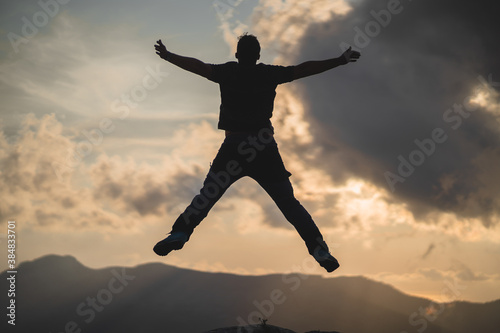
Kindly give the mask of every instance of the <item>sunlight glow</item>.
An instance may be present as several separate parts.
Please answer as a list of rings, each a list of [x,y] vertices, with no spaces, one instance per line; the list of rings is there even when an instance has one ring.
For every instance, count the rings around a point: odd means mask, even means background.
[[[469,100],[470,103],[481,107],[496,117],[500,123],[500,103],[498,102],[500,95],[496,90],[491,87],[487,85],[482,85],[475,88],[473,96]]]

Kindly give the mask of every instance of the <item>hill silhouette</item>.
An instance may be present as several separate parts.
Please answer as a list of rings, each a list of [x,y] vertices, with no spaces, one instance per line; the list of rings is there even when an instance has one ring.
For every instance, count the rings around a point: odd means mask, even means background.
[[[297,333],[290,330],[275,326],[271,325],[265,325],[257,324],[259,325],[236,326],[211,330],[203,333]]]
[[[35,260],[22,263],[18,268],[16,287],[17,318],[16,329],[23,332],[54,332],[77,331],[97,333],[151,332],[200,333],[224,327],[230,328],[259,324],[259,318],[267,318],[269,326],[286,327],[298,333],[319,331],[324,332],[336,331],[350,333],[362,332],[379,333],[407,331],[409,333],[424,329],[426,333],[468,332],[497,333],[500,326],[500,301],[485,303],[454,302],[443,306],[438,316],[432,317],[427,313],[433,304],[429,300],[406,295],[390,286],[361,277],[342,277],[330,278],[293,274],[286,275],[242,276],[231,274],[198,272],[157,263],[153,263],[132,267],[110,267],[99,269],[91,269],[81,265],[74,257],[50,255]],[[0,276],[0,290],[8,290],[5,271]],[[421,311],[428,316],[423,318]],[[4,300],[1,306],[7,306]]]
[[[271,325],[267,325],[257,324],[259,325],[236,326],[211,330],[203,333],[296,333],[296,332],[283,328]],[[338,333],[340,332],[328,331],[330,332],[323,331],[319,331],[315,331],[305,332],[308,333]]]

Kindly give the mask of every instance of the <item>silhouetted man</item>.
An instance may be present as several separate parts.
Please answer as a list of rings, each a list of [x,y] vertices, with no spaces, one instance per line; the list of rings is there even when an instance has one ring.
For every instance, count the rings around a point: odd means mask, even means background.
[[[272,114],[277,85],[320,73],[357,60],[361,55],[350,48],[339,57],[321,61],[308,61],[296,66],[274,66],[256,62],[260,57],[260,44],[255,36],[246,34],[239,37],[236,55],[237,61],[218,65],[208,64],[196,59],[182,56],[169,52],[159,39],[154,47],[160,57],[177,66],[219,84],[221,95],[221,101],[218,128],[225,131],[225,139],[212,163],[199,194],[195,196],[191,203],[175,222],[169,236],[155,245],[154,250],[158,255],[165,256],[173,250],[181,249],[188,240],[194,229],[207,215],[210,210],[228,188],[241,177],[250,176],[259,183],[275,202],[288,221],[294,226],[305,243],[309,252],[329,273],[340,267],[337,261],[330,253],[319,230],[309,214],[294,196],[293,189],[289,179],[291,175],[285,168],[273,136],[274,132],[270,119]]]

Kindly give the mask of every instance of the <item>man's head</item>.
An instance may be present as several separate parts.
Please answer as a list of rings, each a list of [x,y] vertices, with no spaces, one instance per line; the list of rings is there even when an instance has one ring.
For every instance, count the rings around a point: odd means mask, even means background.
[[[238,38],[237,51],[235,55],[238,60],[240,64],[255,64],[260,57],[260,45],[256,37],[253,35],[245,33]]]

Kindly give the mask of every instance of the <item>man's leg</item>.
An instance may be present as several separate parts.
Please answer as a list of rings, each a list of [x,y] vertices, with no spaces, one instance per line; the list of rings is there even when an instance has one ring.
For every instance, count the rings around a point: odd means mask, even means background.
[[[211,209],[222,196],[225,192],[239,177],[232,176],[223,170],[218,170],[211,168],[204,182],[199,194],[195,196],[190,204],[182,214],[176,220],[172,228],[172,232],[180,231],[185,233],[189,236],[191,235],[195,227],[199,225],[201,222],[208,214]]]
[[[222,196],[229,186],[236,181],[239,177],[232,176],[226,172],[217,171],[212,167],[204,182],[199,194],[195,196],[191,203],[181,215],[176,220],[168,237],[157,243],[153,249],[155,253],[161,256],[165,256],[173,250],[180,250],[189,239],[194,229],[208,214],[211,209]]]
[[[288,221],[293,225],[306,244],[309,253],[326,269],[330,272],[339,267],[338,262],[329,253],[328,247],[324,241],[322,236],[311,216],[295,197],[293,192],[293,188],[288,178],[278,182],[258,182],[270,196]]]
[[[243,169],[238,166],[234,159],[234,156],[237,146],[233,144],[226,138],[212,164],[205,180],[199,194],[195,196],[191,203],[182,214],[178,217],[173,226],[169,236],[155,245],[154,252],[162,256],[166,255],[173,250],[181,249],[189,239],[194,230],[208,214],[211,209],[233,183],[244,175]]]

